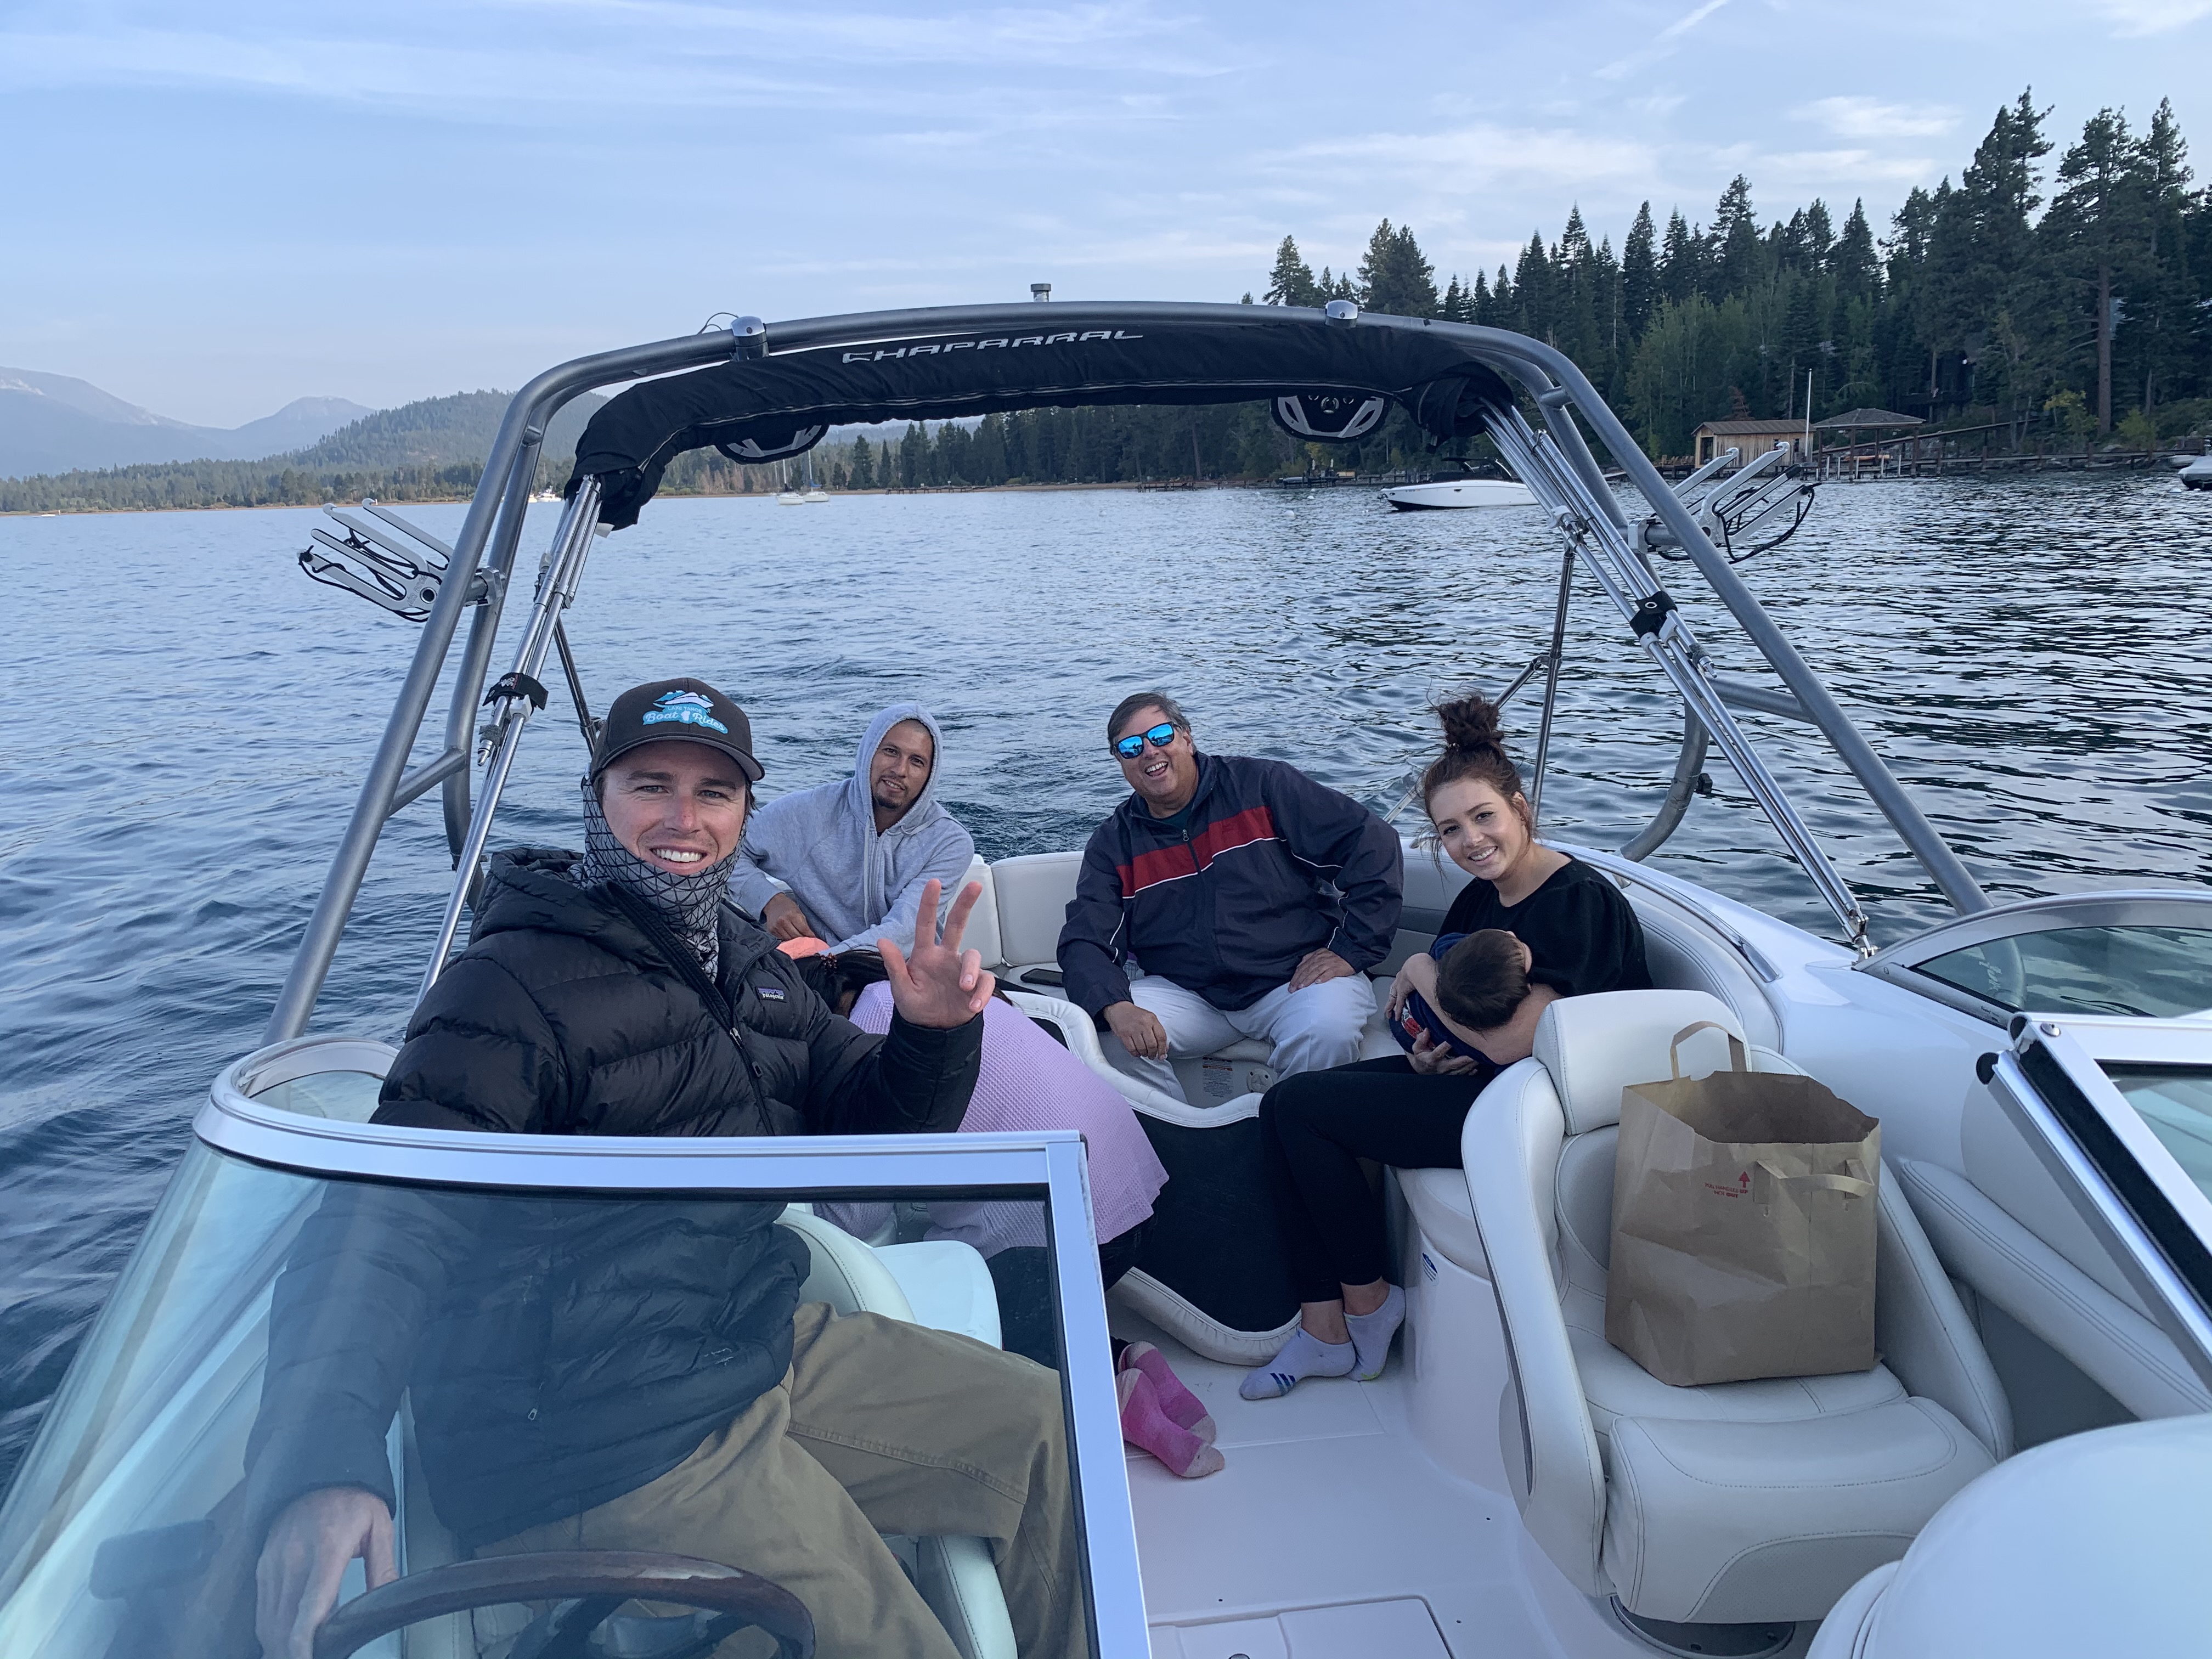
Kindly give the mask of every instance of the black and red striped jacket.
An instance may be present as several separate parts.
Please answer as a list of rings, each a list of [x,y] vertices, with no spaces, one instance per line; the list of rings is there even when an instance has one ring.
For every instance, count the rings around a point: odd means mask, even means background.
[[[1164,976],[1224,1010],[1241,1010],[1285,982],[1306,953],[1325,946],[1363,972],[1384,958],[1391,949],[1401,908],[1401,850],[1398,836],[1375,812],[1281,762],[1200,754],[1199,785],[1182,826],[1170,830],[1134,793],[1092,834],[1057,949],[1066,996],[1094,1015],[1130,996],[1125,965],[1133,956],[1146,972]]]

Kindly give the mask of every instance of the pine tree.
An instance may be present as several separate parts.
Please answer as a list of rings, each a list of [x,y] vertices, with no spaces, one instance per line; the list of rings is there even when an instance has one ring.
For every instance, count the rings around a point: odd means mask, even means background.
[[[2149,196],[2144,302],[2139,307],[2140,325],[2136,331],[2141,361],[2142,408],[2147,416],[2155,410],[2162,394],[2190,371],[2190,314],[2197,308],[2189,258],[2190,171],[2186,148],[2169,100],[2161,100],[2142,145]]]
[[[1747,178],[1738,173],[1726,188],[1717,204],[1716,219],[1708,237],[1711,253],[1706,272],[1708,296],[1717,303],[1730,296],[1751,292],[1765,274],[1765,249],[1756,225]]]
[[[1294,240],[1286,234],[1279,247],[1267,287],[1261,297],[1266,304],[1282,306],[1312,307],[1320,303],[1317,287],[1312,272],[1301,256]]]
[[[1827,270],[1835,238],[1830,212],[1824,200],[1816,198],[1805,210],[1805,240],[1813,270]]]
[[[2095,351],[2094,408],[2099,434],[2109,434],[2113,421],[2112,370],[2115,338],[2127,295],[2145,286],[2149,270],[2148,250],[2154,175],[2143,146],[2134,138],[2123,113],[2106,107],[2087,120],[2081,140],[2063,156],[2057,175],[2060,187],[2038,232],[2062,278],[2090,302]]]
[[[1672,211],[1662,242],[1658,267],[1658,290],[1660,297],[1676,305],[1683,304],[1692,294],[1701,291],[1703,285],[1703,240],[1684,221],[1678,209]]]
[[[1641,340],[1659,296],[1659,276],[1650,204],[1647,200],[1640,205],[1625,245],[1621,270],[1623,325],[1632,343]]]
[[[855,436],[848,471],[850,488],[856,489],[873,489],[876,486],[874,455],[865,434]]]
[[[1422,253],[1409,228],[1395,228],[1386,217],[1374,232],[1358,272],[1360,288],[1356,296],[1363,308],[1395,315],[1425,317],[1436,314],[1437,298],[1433,283],[1433,267]]]
[[[1828,261],[1837,278],[1839,299],[1872,299],[1879,291],[1881,274],[1874,238],[1862,199],[1855,200],[1853,210]]]

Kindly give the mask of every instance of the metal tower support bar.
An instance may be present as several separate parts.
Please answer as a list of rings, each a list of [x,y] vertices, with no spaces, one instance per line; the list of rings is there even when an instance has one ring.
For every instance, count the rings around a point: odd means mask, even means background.
[[[539,425],[536,411],[594,386],[712,363],[733,355],[738,336],[720,331],[588,356],[555,367],[532,380],[510,401],[447,571],[335,857],[263,1035],[264,1043],[284,1041],[304,1031],[383,826],[394,809],[398,787],[473,585],[467,576],[477,568],[530,428]],[[487,594],[486,609],[496,610],[504,595]]]
[[[549,410],[526,427],[481,568],[494,598],[473,617],[455,678],[445,730],[446,747],[466,756],[473,747],[478,700],[503,612],[503,601],[509,581],[541,451],[544,425],[553,412]],[[471,781],[466,767],[447,780],[441,801],[449,851],[457,862],[471,817]]]
[[[1945,896],[1964,914],[1989,908],[1990,902],[1960,859],[1928,820],[1728,562],[1700,532],[1692,514],[1577,367],[1554,347],[1503,331],[1458,325],[1501,364],[1513,367],[1521,379],[1554,383],[1570,394],[1572,402],[1705,579]],[[1549,386],[1538,383],[1531,387],[1540,398]]]
[[[459,854],[454,879],[418,994],[427,994],[446,966],[525,727],[544,696],[541,683],[535,699],[524,690],[525,684],[538,683],[562,614],[573,599],[597,528],[601,489],[599,479],[586,477],[571,496],[540,573],[532,614],[509,678],[495,689],[501,707],[485,741],[496,744]]]
[[[1531,430],[1517,410],[1506,410],[1491,422],[1490,434],[1519,477],[1560,515],[1571,535],[1579,534],[1591,571],[1626,619],[1638,625],[1637,636],[1682,697],[1688,711],[1717,742],[1775,828],[1858,947],[1870,952],[1865,914],[1705,678],[1701,650],[1678,611],[1669,610],[1656,619],[1642,606],[1648,574],[1635,558],[1626,532],[1591,498],[1585,481],[1555,443]]]

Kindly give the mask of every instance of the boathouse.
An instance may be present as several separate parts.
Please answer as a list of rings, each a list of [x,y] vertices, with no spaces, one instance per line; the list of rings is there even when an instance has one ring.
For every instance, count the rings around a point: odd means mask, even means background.
[[[1698,427],[1694,434],[1695,462],[1701,466],[1730,447],[1739,451],[1743,463],[1778,445],[1785,445],[1792,451],[1790,464],[1803,462],[1815,445],[1808,443],[1805,422],[1797,419],[1763,420],[1745,418],[1710,421]]]

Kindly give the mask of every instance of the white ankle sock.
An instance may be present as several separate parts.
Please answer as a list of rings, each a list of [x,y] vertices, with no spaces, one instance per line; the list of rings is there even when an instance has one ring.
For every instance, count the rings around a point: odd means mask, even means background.
[[[1353,1344],[1324,1344],[1302,1328],[1294,1334],[1267,1365],[1250,1370],[1239,1386],[1240,1395],[1246,1400],[1261,1400],[1286,1395],[1297,1382],[1310,1376],[1341,1376],[1350,1374],[1358,1360]]]
[[[1404,1318],[1407,1304],[1403,1287],[1392,1285],[1382,1304],[1370,1314],[1355,1316],[1346,1313],[1346,1322],[1357,1353],[1356,1376],[1362,1381],[1374,1381],[1382,1374],[1393,1338]]]

